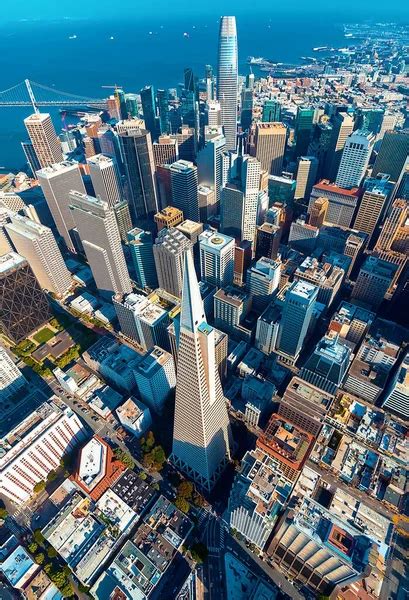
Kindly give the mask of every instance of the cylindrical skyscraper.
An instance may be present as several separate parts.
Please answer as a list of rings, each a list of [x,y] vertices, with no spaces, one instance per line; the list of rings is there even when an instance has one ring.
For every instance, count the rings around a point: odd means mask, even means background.
[[[227,16],[221,18],[220,26],[218,54],[218,68],[217,91],[218,99],[221,105],[222,123],[226,140],[226,150],[236,150],[237,122],[237,106],[238,84],[238,53],[236,23],[235,17]]]

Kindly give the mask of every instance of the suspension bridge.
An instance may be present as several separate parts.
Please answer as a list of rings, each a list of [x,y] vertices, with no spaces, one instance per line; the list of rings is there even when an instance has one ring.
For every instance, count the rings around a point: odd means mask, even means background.
[[[27,79],[19,83],[14,86],[0,92],[0,107],[17,107],[32,106],[36,113],[39,107],[55,106],[56,107],[76,107],[85,106],[98,109],[107,109],[106,99],[96,98],[92,98],[61,91],[55,88],[37,83]]]

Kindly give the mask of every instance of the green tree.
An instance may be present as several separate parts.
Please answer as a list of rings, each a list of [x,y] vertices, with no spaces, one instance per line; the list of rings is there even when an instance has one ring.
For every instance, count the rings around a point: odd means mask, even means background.
[[[64,571],[62,569],[60,570],[52,570],[49,575],[51,580],[55,583],[56,586],[60,588],[62,586],[67,582],[67,578]]]
[[[45,541],[45,539],[40,529],[35,529],[33,533],[33,536],[35,541],[38,545],[43,546]]]
[[[149,431],[146,438],[145,443],[146,450],[147,452],[151,450],[154,447],[155,443],[155,439],[154,435],[152,431]]]
[[[204,562],[207,558],[208,554],[208,550],[206,546],[202,543],[198,542],[199,543],[195,543],[190,549],[190,552],[192,557],[196,562],[200,563]]]
[[[78,586],[78,590],[83,593],[88,593],[90,589],[89,587],[81,583],[79,583]]]
[[[43,568],[46,574],[50,575],[51,572],[53,567],[52,568],[52,563],[47,563]]]
[[[61,593],[64,597],[70,597],[74,596],[75,593],[72,585],[71,582],[67,581],[59,588]]]
[[[55,480],[58,476],[56,472],[53,469],[52,472],[51,470],[47,476],[47,482],[51,482]]]
[[[47,550],[47,554],[50,559],[56,558],[58,555],[58,553],[54,547],[50,545]]]
[[[114,453],[115,457],[119,460],[127,467],[132,470],[135,466],[135,463],[133,458],[132,457],[129,453],[124,451],[120,448],[115,448]]]
[[[0,507],[0,519],[6,519],[7,515],[8,517],[8,512],[5,507]]]
[[[35,562],[40,565],[42,565],[45,559],[45,556],[43,552],[36,554],[34,557]]]
[[[190,506],[189,502],[185,499],[180,497],[177,497],[174,503],[176,507],[180,510],[185,513],[188,513]]]
[[[192,482],[185,480],[179,484],[179,485],[177,489],[178,496],[182,498],[189,499],[193,496],[192,495],[194,487]]]
[[[70,567],[68,565],[64,565],[62,570],[68,579],[72,574]]]
[[[33,541],[28,545],[28,549],[31,554],[35,554],[38,548],[38,544]]]
[[[44,490],[46,486],[46,482],[42,480],[35,484],[33,489],[34,493],[38,493]]]
[[[147,475],[145,471],[140,471],[138,475],[141,480],[145,480],[147,479]]]

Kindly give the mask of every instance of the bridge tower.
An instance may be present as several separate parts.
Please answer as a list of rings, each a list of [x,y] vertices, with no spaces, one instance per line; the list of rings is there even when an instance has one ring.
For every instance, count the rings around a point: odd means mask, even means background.
[[[39,110],[37,106],[35,97],[31,87],[30,81],[27,79],[25,79],[25,83],[33,109],[36,114],[39,114]]]

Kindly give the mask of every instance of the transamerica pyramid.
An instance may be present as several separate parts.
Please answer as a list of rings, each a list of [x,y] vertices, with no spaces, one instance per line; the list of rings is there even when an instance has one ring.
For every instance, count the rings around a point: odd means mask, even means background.
[[[188,251],[185,256],[177,372],[173,444],[171,461],[203,490],[210,491],[230,459],[230,446],[231,434],[228,414],[220,380],[215,355],[215,330],[207,323],[193,262],[192,253]]]

